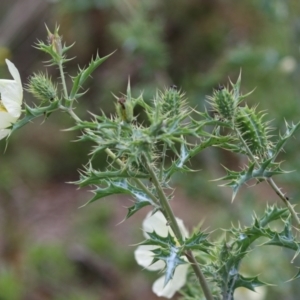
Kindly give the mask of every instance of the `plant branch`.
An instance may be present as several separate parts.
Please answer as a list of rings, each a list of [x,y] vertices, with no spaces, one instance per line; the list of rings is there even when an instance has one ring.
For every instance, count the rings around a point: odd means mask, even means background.
[[[166,142],[164,142],[162,155],[162,159],[160,171],[160,179],[161,181],[163,177],[163,173],[165,162],[165,158],[166,154],[167,146]]]
[[[282,200],[285,203],[294,219],[295,219],[298,225],[300,225],[300,221],[298,216],[294,208],[286,197],[282,192],[280,189],[273,180],[272,178],[267,178],[267,181],[268,183],[275,192]]]
[[[181,244],[183,240],[183,237],[171,207],[167,198],[160,184],[157,176],[155,172],[149,162],[148,163],[147,157],[145,157],[145,161],[146,167],[150,175],[152,181],[157,191],[158,196],[162,209],[162,211],[166,218],[168,223],[171,227],[176,237]]]
[[[158,197],[163,210],[163,212],[178,241],[182,244],[184,237],[183,237],[169,202],[160,184],[155,172],[149,163],[146,157],[145,158],[146,166],[150,174],[153,183],[157,191]],[[205,278],[191,250],[187,250],[185,254],[191,265],[197,277],[202,288],[204,294],[207,300],[213,300],[213,297],[211,293]]]
[[[189,250],[185,252],[185,254],[193,269],[197,277],[202,289],[204,294],[206,298],[206,300],[214,300],[214,299],[211,293],[205,278],[200,268],[198,263],[193,254],[192,251]]]
[[[288,208],[291,214],[295,220],[298,225],[300,225],[300,220],[294,208],[280,189],[277,185],[272,178],[266,178],[267,183],[268,183],[275,192]],[[237,128],[234,128],[235,131],[238,137],[242,143],[246,150],[246,151],[251,159],[255,164],[258,168],[260,168],[260,164],[248,146],[246,142]]]
[[[68,100],[68,93],[66,85],[65,76],[64,74],[62,61],[60,59],[59,65],[58,63],[61,78],[63,89],[65,99]]]

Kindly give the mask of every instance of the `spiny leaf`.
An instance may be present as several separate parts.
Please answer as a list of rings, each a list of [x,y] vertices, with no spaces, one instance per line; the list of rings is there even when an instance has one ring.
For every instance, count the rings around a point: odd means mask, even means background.
[[[45,115],[57,110],[59,106],[59,102],[58,100],[51,103],[51,104],[45,107],[38,107],[32,108],[25,104],[25,114],[24,118],[21,119],[14,123],[11,128],[12,132],[20,128],[28,123],[32,120],[40,116],[45,116]]]
[[[114,52],[112,52],[112,53],[104,57],[100,58],[97,54],[95,59],[92,59],[88,67],[81,70],[81,68],[77,76],[73,78],[73,86],[69,97],[71,98],[69,99],[74,99],[77,93],[89,76],[93,73],[95,69],[103,63],[107,58],[111,56]]]
[[[252,179],[257,179],[259,182],[275,175],[287,173],[281,169],[278,164],[272,163],[272,159],[268,159],[260,165],[260,168],[256,169],[255,167],[255,163],[251,163],[247,168],[239,172],[230,170],[224,167],[228,175],[216,180],[229,180],[229,182],[221,186],[230,186],[233,190],[232,201],[234,200],[241,186],[248,181]],[[268,166],[271,169],[267,169]]]
[[[164,261],[166,265],[164,271],[165,269],[165,280],[164,285],[166,285],[173,277],[174,272],[177,266],[181,264],[187,263],[182,259],[180,257],[182,253],[183,249],[181,246],[177,246],[177,241],[174,236],[172,236],[169,231],[166,237],[161,236],[154,231],[152,232],[146,232],[149,237],[148,239],[140,243],[140,245],[149,245],[158,246],[158,248],[151,250],[154,254],[152,264],[160,260]]]
[[[295,131],[300,127],[300,122],[296,123],[298,124],[293,124],[293,122],[290,126],[286,121],[285,123],[286,127],[286,131],[283,135],[279,137],[279,139],[277,143],[274,147],[273,153],[275,153],[272,156],[274,161],[275,159],[282,150],[285,144],[290,137],[294,135]]]
[[[269,206],[269,204],[265,210],[264,214],[259,220],[259,225],[260,227],[264,227],[271,222],[279,219],[287,217],[289,214],[288,208],[282,208],[275,206],[277,205]]]
[[[103,180],[103,183],[106,184],[106,187],[97,187],[94,191],[94,197],[87,202],[84,206],[105,197],[110,195],[119,194],[129,194],[135,198],[137,204],[130,208],[128,213],[127,218],[131,216],[140,209],[145,206],[150,205],[156,207],[156,205],[149,196],[139,189],[131,185],[125,180],[117,180],[113,181]]]
[[[149,174],[145,173],[143,173],[137,170],[135,171],[131,171],[126,168],[123,168],[115,170],[109,171],[111,170],[99,171],[95,170],[90,167],[88,167],[83,175],[82,173],[79,181],[78,181],[74,183],[78,185],[81,187],[92,185],[100,184],[104,181],[103,180],[108,178],[113,179],[130,178],[134,177],[135,178],[149,178]]]
[[[241,69],[239,75],[239,76],[236,83],[235,84],[230,81],[231,87],[232,85],[233,94],[235,101],[238,104],[240,104],[243,100],[244,99],[250,95],[255,91],[253,90],[248,93],[243,95],[241,93],[240,95],[241,78],[241,73],[242,75]]]
[[[176,239],[168,231],[168,235],[165,237],[160,236],[159,234],[154,231],[152,232],[147,232],[147,234],[149,237],[148,239],[140,243],[140,245],[153,245],[162,247],[166,249],[168,249],[172,246],[176,247]]]
[[[186,145],[186,143],[182,143],[180,149],[180,155],[179,159],[176,163],[176,167],[179,169],[183,167],[186,162],[189,158],[189,151]]]
[[[296,251],[296,255],[298,255],[300,251],[300,243],[296,241],[294,236],[293,236],[291,223],[290,219],[289,219],[285,221],[285,225],[283,230],[279,233],[275,232],[272,232],[272,238],[263,245],[274,245],[279,246],[290,249]]]
[[[245,277],[239,274],[238,273],[237,279],[236,277],[233,285],[233,289],[235,289],[239,287],[244,287],[250,290],[255,291],[255,288],[261,286],[268,285],[268,284],[259,280],[257,276],[253,277]]]
[[[202,232],[198,232],[196,233],[195,233],[190,237],[184,241],[184,249],[193,250],[198,250],[203,251],[207,253],[209,252],[209,247],[213,245],[207,241],[207,236],[209,235]]]
[[[226,148],[226,150],[229,146],[229,142],[231,141],[231,137],[227,136],[214,136],[210,135],[207,139],[203,139],[200,144],[195,146],[195,147],[188,149],[188,148],[185,143],[181,143],[181,147],[180,151],[179,158],[173,162],[171,166],[165,171],[165,179],[168,180],[174,173],[179,171],[188,172],[193,172],[193,170],[187,167],[186,164],[189,160],[203,150],[211,146],[219,146],[222,148]]]
[[[186,264],[187,262],[180,258],[180,252],[179,248],[172,246],[170,246],[168,250],[169,251],[164,251],[160,248],[152,250],[154,254],[154,256],[153,263],[159,260],[160,260],[164,261],[166,265],[164,271],[165,269],[165,277],[164,286],[168,285],[167,284],[173,277],[176,267],[182,264]]]

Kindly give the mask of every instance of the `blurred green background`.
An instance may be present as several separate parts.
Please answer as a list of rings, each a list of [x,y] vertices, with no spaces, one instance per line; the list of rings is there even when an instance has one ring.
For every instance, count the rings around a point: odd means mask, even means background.
[[[63,0],[59,1],[33,0],[0,1],[0,78],[10,78],[3,59],[11,59],[19,70],[24,85],[32,73],[44,69],[43,62],[49,58],[32,47],[37,39],[46,41],[45,23],[52,31],[57,23],[66,44],[76,42],[68,57],[77,57],[66,65],[68,74],[75,75],[79,66],[86,66],[93,55],[104,56],[118,49],[93,75],[93,79],[88,82],[89,90],[77,105],[78,114],[89,119],[88,111],[114,113],[114,99],[111,93],[125,92],[129,75],[134,96],[144,90],[144,98],[151,100],[156,89],[175,84],[185,91],[192,107],[203,109],[206,96],[221,83],[227,85],[229,76],[234,82],[242,69],[242,90],[245,94],[255,88],[254,93],[246,100],[249,105],[259,104],[259,109],[266,110],[276,132],[284,130],[284,120],[298,122],[300,113],[300,69],[299,65],[300,29],[300,2],[296,0],[247,0],[243,1],[225,0],[150,0]],[[89,143],[74,143],[79,132],[66,132],[61,130],[72,126],[72,122],[66,114],[58,113],[50,116],[49,120],[38,119],[14,133],[5,151],[5,140],[0,143],[1,158],[0,185],[0,300],[95,300],[158,299],[151,291],[152,283],[158,275],[144,271],[134,261],[132,245],[142,241],[141,223],[148,209],[141,211],[125,222],[119,225],[126,215],[126,206],[130,206],[130,199],[123,197],[111,197],[78,210],[91,196],[88,190],[80,190],[67,183],[78,179],[78,170],[88,159]],[[193,168],[202,170],[192,175],[177,174],[173,182],[177,189],[172,204],[177,216],[183,219],[190,230],[200,222],[211,230],[228,227],[232,223],[250,224],[253,210],[260,214],[268,203],[280,203],[275,194],[265,185],[244,189],[231,204],[231,190],[217,187],[218,183],[208,181],[225,175],[222,165],[238,170],[243,164],[243,159],[216,149],[209,149],[194,159]],[[268,288],[266,299],[299,300],[300,288],[299,281],[283,283],[294,275],[300,260],[290,263],[294,253],[272,247],[260,247],[249,256],[242,267],[246,274],[253,275],[260,273],[262,280],[278,285]],[[299,156],[300,132],[285,147],[286,152],[282,154],[283,168],[296,171],[276,179],[293,203],[297,204],[300,197],[300,161]],[[59,76],[57,68],[48,67],[46,72],[54,78]],[[31,105],[34,99],[26,92],[23,100]],[[218,231],[213,233],[213,238],[223,234]],[[98,163],[105,165],[105,158]]]

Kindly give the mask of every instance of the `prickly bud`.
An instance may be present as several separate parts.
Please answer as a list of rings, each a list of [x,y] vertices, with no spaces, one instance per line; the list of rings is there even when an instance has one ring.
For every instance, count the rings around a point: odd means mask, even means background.
[[[127,99],[124,97],[119,97],[116,106],[116,110],[119,117],[122,121],[129,123],[133,120],[133,106],[130,99],[128,97]]]
[[[165,91],[160,94],[160,96],[162,103],[162,114],[164,115],[169,114],[167,115],[171,117],[179,115],[181,111],[181,107],[185,104],[183,97],[184,95],[179,92],[176,85],[172,85],[171,87],[166,89]]]
[[[212,107],[213,111],[214,111],[218,114],[221,119],[224,119],[229,121],[233,119],[235,115],[237,107],[237,102],[235,101],[233,93],[223,86],[219,86],[219,88],[215,90],[212,97],[207,98]]]
[[[262,122],[265,115],[263,112],[256,112],[255,108],[250,108],[247,106],[244,107],[239,107],[235,121],[235,123],[253,154],[257,155],[261,155],[268,152],[272,145],[272,144],[269,140],[269,133],[271,129],[268,125],[268,122]]]
[[[39,74],[35,74],[31,77],[27,86],[27,91],[31,93],[38,99],[43,103],[55,100],[57,96],[56,86],[52,83],[51,79],[46,75],[41,73]]]

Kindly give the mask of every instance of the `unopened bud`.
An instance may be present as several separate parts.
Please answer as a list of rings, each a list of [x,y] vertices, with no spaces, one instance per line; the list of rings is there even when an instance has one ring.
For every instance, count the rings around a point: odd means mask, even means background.
[[[52,48],[53,52],[54,52],[60,56],[62,56],[63,53],[62,48],[62,41],[61,37],[58,33],[59,27],[56,26],[54,33],[51,33],[47,26],[46,27],[48,34],[48,42],[49,44]]]
[[[162,101],[162,112],[163,114],[167,114],[172,117],[180,114],[180,109],[182,100],[182,96],[176,85],[171,85],[170,88],[166,89],[161,95]]]
[[[27,86],[27,91],[33,94],[37,99],[41,100],[41,102],[50,102],[54,100],[55,100],[57,94],[56,87],[48,76],[41,73],[39,74],[35,74],[30,78],[29,83]]]
[[[133,120],[133,107],[131,101],[132,100],[129,100],[124,97],[120,97],[117,102],[118,102],[116,105],[116,110],[118,115],[121,119],[121,120],[126,122],[129,123]]]
[[[230,121],[231,120],[235,117],[237,107],[237,103],[235,100],[233,92],[230,91],[222,85],[219,85],[217,89],[214,92],[212,97],[210,96],[207,98],[212,107],[212,110],[217,114],[219,118]]]

